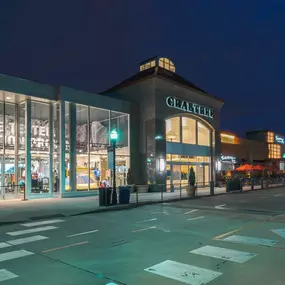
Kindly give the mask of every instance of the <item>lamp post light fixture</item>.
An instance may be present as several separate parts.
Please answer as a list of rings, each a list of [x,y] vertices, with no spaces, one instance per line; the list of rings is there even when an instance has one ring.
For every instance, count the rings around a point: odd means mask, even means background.
[[[116,185],[116,145],[118,138],[118,133],[116,129],[114,128],[110,133],[110,137],[113,148],[113,185],[112,200],[112,204],[115,205],[117,204],[117,200]]]

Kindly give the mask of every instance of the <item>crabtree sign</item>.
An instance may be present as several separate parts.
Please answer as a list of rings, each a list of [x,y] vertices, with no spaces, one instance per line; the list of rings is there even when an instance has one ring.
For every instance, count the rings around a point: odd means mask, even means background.
[[[191,113],[206,117],[212,119],[214,118],[214,110],[210,108],[194,103],[184,100],[179,99],[170,96],[166,98],[166,103],[168,107],[177,109]]]

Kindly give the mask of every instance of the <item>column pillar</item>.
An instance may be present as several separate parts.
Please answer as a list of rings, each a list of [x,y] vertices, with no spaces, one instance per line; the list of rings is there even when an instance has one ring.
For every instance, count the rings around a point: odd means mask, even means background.
[[[27,99],[25,103],[25,187],[24,200],[26,200],[30,197],[31,193],[32,182],[31,165],[31,100]]]
[[[51,102],[49,105],[49,193],[52,194],[53,190],[53,178],[54,180],[53,173],[53,147],[54,143],[53,130],[53,105]]]
[[[66,176],[65,161],[65,102],[60,100],[59,105],[59,148],[60,146],[59,155],[59,189],[61,197],[62,197],[65,191],[65,180]]]
[[[14,168],[14,173],[15,179],[14,177],[15,183],[15,192],[19,192],[17,194],[21,193],[20,192],[19,181],[18,176],[19,178],[18,169],[18,161],[19,143],[19,105],[17,104],[15,104],[15,151]]]
[[[70,145],[70,187],[72,192],[76,191],[76,163],[77,165],[76,158],[76,104],[74,103],[69,103],[69,120],[70,124],[69,125]]]
[[[166,184],[166,147],[165,126],[165,120],[163,119],[155,119],[155,127],[154,132],[152,135],[154,139],[155,149],[155,156],[157,160],[156,169],[155,179],[156,183],[161,185],[164,187]],[[163,159],[165,163],[165,170],[163,171],[159,171],[159,159]],[[180,126],[181,128],[181,123]]]
[[[210,130],[210,195],[214,195],[214,163],[214,145],[213,130]]]

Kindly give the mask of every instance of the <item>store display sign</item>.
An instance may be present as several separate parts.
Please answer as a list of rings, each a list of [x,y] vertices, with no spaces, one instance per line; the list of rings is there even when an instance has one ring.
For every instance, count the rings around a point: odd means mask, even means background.
[[[47,120],[31,119],[31,150],[36,151],[48,151],[50,146],[50,142],[49,121]],[[5,141],[5,147],[8,149],[14,149],[16,142],[16,131],[15,118],[12,116],[6,116],[5,127],[5,132],[4,131],[4,125],[2,120],[0,120],[0,144]],[[99,122],[95,121],[91,123],[90,130],[90,138],[91,148],[93,148],[93,144],[95,144],[95,148],[98,148],[98,144],[102,144],[102,148],[103,147],[108,144],[107,128]],[[76,125],[76,145],[82,148],[83,145],[87,150],[88,133],[87,128],[87,125]],[[25,148],[25,123],[24,118],[20,118],[18,124],[19,122],[19,147],[23,149]],[[66,149],[69,149],[69,132],[68,123],[65,126],[66,145]],[[53,137],[54,150],[56,151],[59,146],[59,139],[54,132]],[[5,140],[3,139],[5,133]]]
[[[166,98],[166,103],[168,107],[177,109],[191,113],[206,117],[212,119],[214,118],[214,110],[204,106],[194,103],[179,99],[170,96]]]
[[[284,144],[285,142],[285,138],[283,136],[275,135],[275,142],[277,143]]]
[[[232,156],[229,156],[221,155],[221,161],[229,161],[233,163],[236,163],[236,157]]]

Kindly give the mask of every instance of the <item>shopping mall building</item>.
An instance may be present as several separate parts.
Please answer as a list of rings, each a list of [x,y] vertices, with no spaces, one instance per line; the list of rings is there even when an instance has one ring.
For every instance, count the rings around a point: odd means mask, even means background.
[[[65,87],[54,87],[0,74],[0,139],[1,199],[20,198],[66,197],[96,194],[101,180],[112,181],[112,169],[109,149],[110,143],[109,133],[112,128],[116,128],[119,134],[116,153],[116,185],[125,185],[129,168],[134,184],[174,184],[187,183],[188,170],[192,165],[196,173],[198,186],[208,186],[215,178],[215,164],[221,153],[220,128],[220,110],[223,105],[223,101],[208,93],[176,74],[175,66],[169,59],[156,57],[142,63],[138,73],[100,94],[84,92]]]

